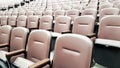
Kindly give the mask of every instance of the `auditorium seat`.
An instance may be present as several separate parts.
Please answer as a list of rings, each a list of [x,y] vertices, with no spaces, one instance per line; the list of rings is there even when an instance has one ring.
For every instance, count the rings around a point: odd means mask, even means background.
[[[81,16],[84,15],[91,15],[96,18],[97,12],[97,10],[93,8],[88,8],[86,9],[81,12]]]
[[[5,26],[1,26],[0,29],[0,50],[3,50],[8,51],[8,46],[9,48],[8,44],[9,45],[10,38],[12,27],[8,25],[3,25]]]
[[[26,12],[26,16],[31,16],[35,13],[33,11],[29,10],[27,11]]]
[[[92,53],[92,49],[93,45],[92,41],[88,38],[84,36],[75,34],[66,34],[64,35],[63,35],[57,38],[56,43],[55,52],[53,60],[52,67],[50,68],[90,68],[91,57]],[[29,68],[42,68],[43,65],[44,67],[44,65],[49,63],[50,62],[49,59],[46,59],[42,61],[38,64],[32,66]]]
[[[56,20],[56,17],[60,16],[64,16],[65,15],[65,11],[63,10],[56,10],[54,13],[54,20]]]
[[[78,16],[80,17],[76,17],[73,24],[72,33],[84,35],[88,36],[93,35],[94,35],[94,31],[95,19],[93,16]]]
[[[71,18],[67,16],[58,16],[55,21],[54,29],[52,29],[53,33],[52,31],[52,36],[55,37],[59,36],[63,33],[61,32],[66,32],[70,31]]]
[[[11,27],[15,27],[16,26],[17,16],[9,16],[8,19],[8,25],[13,26]]]
[[[50,15],[45,15],[47,16],[42,16],[39,20],[39,29],[42,29],[47,30],[52,29],[52,25],[53,17]]]
[[[14,9],[12,13],[12,16],[18,16],[18,10],[16,9]]]
[[[53,15],[53,11],[51,10],[45,10],[43,13],[43,15],[51,15],[52,16]]]
[[[3,27],[3,25],[7,25],[8,23],[8,16],[4,16],[6,15],[2,16],[1,17],[0,23]]]
[[[26,13],[23,9],[22,11],[19,11],[18,16],[23,15],[27,14]]]
[[[27,25],[27,16],[23,15],[19,16],[18,15],[17,22],[17,27],[26,27]]]
[[[102,44],[106,46],[109,46],[118,47],[119,49],[120,45],[119,47],[119,42],[120,38],[119,37],[119,31],[120,33],[119,29],[120,31],[119,27],[120,23],[119,22],[120,18],[119,20],[120,16],[114,15],[112,16],[107,16],[103,18],[100,22],[99,32],[98,33],[98,37],[95,42],[97,44]]]
[[[118,8],[105,8],[101,10],[99,14],[99,22],[101,19],[102,18],[105,16],[110,15],[119,15],[119,11],[120,12]]]
[[[7,64],[6,54],[10,54],[8,53],[15,51],[25,50],[25,47],[28,33],[29,32],[28,29],[21,27],[15,27],[17,28],[13,28],[11,32],[10,42],[11,43],[7,45],[8,47],[8,51],[1,50],[0,53],[0,59]],[[11,60],[12,63],[14,61],[16,57],[13,57]],[[24,54],[19,54],[21,55],[17,55],[23,57],[24,57]]]
[[[38,27],[38,23],[39,17],[37,16],[35,16],[31,15],[33,16],[28,16],[27,21],[27,27],[30,31],[34,29],[37,29]]]
[[[39,19],[42,15],[42,11],[35,11],[35,15],[38,16],[39,16]]]
[[[71,17],[72,21],[74,21],[75,17],[79,16],[79,10],[75,9],[71,9],[71,10],[66,11],[66,15],[70,17]]]
[[[101,9],[105,8],[109,8],[113,7],[113,4],[112,4],[108,2],[104,2],[104,3],[99,5],[99,11],[101,11]]]
[[[116,15],[111,15],[113,16],[107,16],[102,18],[100,22],[98,33],[98,36],[95,41],[94,52],[94,58],[96,62],[100,64],[109,68],[119,68],[120,66],[118,63],[119,63],[120,59],[119,60],[120,50],[119,52],[120,44],[120,30],[119,25],[120,27],[120,23],[119,19],[120,21],[120,16]]]
[[[26,58],[18,57],[16,59],[13,63],[13,65],[17,66],[15,67],[25,68],[29,68],[30,66],[38,64],[40,61],[49,57],[49,52],[50,44],[51,36],[49,32],[44,30],[35,30],[31,32],[28,39],[27,50],[26,56],[28,56]],[[7,56],[8,58],[10,54],[12,57],[18,55],[16,54],[11,55],[13,54],[11,53],[7,54]],[[23,52],[25,51],[21,52],[21,53],[25,53]]]

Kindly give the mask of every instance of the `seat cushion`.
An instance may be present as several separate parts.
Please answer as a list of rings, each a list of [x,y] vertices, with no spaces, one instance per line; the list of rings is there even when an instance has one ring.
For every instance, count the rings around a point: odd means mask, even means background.
[[[120,48],[120,41],[113,40],[103,39],[96,39],[95,42],[95,44],[101,44],[107,46],[111,46]]]
[[[57,37],[63,35],[61,33],[53,32],[51,32],[52,37]]]
[[[9,52],[5,51],[0,51],[0,59],[6,62],[7,61],[5,53],[6,54]]]
[[[22,57],[18,57],[14,62],[13,64],[18,67],[21,68],[27,68],[31,65],[35,63],[31,61],[23,58]]]

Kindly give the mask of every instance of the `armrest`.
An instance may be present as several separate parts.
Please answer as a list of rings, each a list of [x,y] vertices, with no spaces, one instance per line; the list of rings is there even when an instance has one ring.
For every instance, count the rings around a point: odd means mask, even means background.
[[[65,31],[67,32],[62,32],[62,34],[71,33],[73,32],[70,31]]]
[[[43,60],[42,60],[30,66],[29,68],[41,68],[46,65],[49,64],[50,64],[50,59],[48,58]]]
[[[85,35],[90,38],[95,37],[96,37],[96,34],[94,33],[90,34]]]
[[[8,43],[4,43],[6,44],[0,44],[0,48],[7,47],[8,47]]]
[[[10,57],[21,54],[21,53],[25,53],[25,49],[21,49],[19,50],[13,51],[6,54],[7,59],[9,57]]]

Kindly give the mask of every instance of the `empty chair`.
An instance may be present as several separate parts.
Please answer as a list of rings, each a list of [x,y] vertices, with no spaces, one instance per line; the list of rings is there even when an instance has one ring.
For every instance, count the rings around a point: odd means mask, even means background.
[[[83,10],[81,14],[82,15],[91,15],[95,17],[96,19],[97,11],[97,10],[93,8],[88,8],[84,10]]]
[[[76,9],[79,10],[80,13],[82,9],[82,6],[74,4],[72,7],[72,9]]]
[[[0,51],[1,49],[7,51],[8,51],[8,46],[9,48],[8,44],[9,45],[10,36],[12,27],[8,25],[3,25],[5,26],[1,26],[0,29]],[[2,48],[3,47],[5,48]]]
[[[34,12],[32,11],[27,11],[26,14],[28,16],[32,16]]]
[[[38,28],[38,23],[39,17],[37,16],[29,16],[27,19],[27,29],[28,27],[31,31],[31,29],[35,29]]]
[[[52,30],[55,32],[52,32],[52,36],[55,37],[60,36],[62,32],[66,32],[70,31],[71,18],[67,16],[58,16],[55,21],[54,29]]]
[[[63,10],[56,10],[54,13],[55,17],[54,15],[54,21],[56,18],[57,17],[61,15],[64,16],[65,15],[65,11]]]
[[[35,11],[35,15],[41,17],[42,15],[42,11]]]
[[[95,18],[92,16],[78,16],[80,17],[76,17],[73,24],[72,33],[84,35],[92,35],[94,31]]]
[[[51,17],[53,13],[52,10],[47,10],[43,12],[43,15],[51,15]]]
[[[100,4],[99,7],[99,11],[101,11],[101,9],[108,8],[114,7],[113,6],[113,4],[109,3],[103,3],[105,4]]]
[[[42,16],[39,20],[39,29],[43,29],[47,30],[52,29],[52,20],[53,20],[52,16],[46,15],[48,16]]]
[[[84,36],[75,34],[67,34],[63,35],[57,38],[56,42],[55,46],[56,45],[55,49],[55,53],[53,59],[52,68],[90,68],[91,57],[92,53],[93,44],[91,40],[88,38]],[[49,62],[49,59],[45,59],[44,61],[43,59],[43,63],[41,60],[41,63],[39,63],[36,65],[31,66],[30,68],[43,68],[41,67]]]
[[[117,8],[105,8],[101,10],[99,14],[99,21],[100,21],[102,17],[109,15],[118,15],[119,13],[119,9]]]
[[[70,17],[71,17],[72,21],[74,21],[75,17],[79,16],[79,10],[75,9],[71,9],[71,10],[66,11],[66,15]]]
[[[25,15],[27,13],[24,11],[19,11],[18,15],[20,16],[21,15]]]
[[[27,16],[23,15],[19,16],[18,15],[17,22],[17,27],[26,27],[27,25]]]
[[[114,15],[113,16],[106,16],[106,17],[102,18],[102,20],[100,21],[99,32],[98,32],[98,38],[96,39],[96,43],[99,43],[99,44],[106,44],[107,46],[120,47],[119,44],[117,44],[117,43],[119,43],[120,38],[119,38],[119,33],[120,31],[119,30],[120,30],[119,25],[120,25],[119,20],[120,20],[119,18],[120,18],[120,16]],[[113,43],[113,42],[116,42],[116,44]],[[108,28],[107,28],[108,27]],[[100,41],[101,40],[101,41]],[[107,44],[108,44],[108,45]]]
[[[12,14],[12,16],[18,16],[18,11],[13,11]]]
[[[8,25],[15,27],[16,26],[16,22],[17,16],[9,16],[8,19]]]
[[[17,27],[13,29],[12,29],[11,33],[10,44],[7,45],[8,48],[9,46],[9,52],[7,51],[2,51],[4,50],[0,51],[0,59],[4,61],[5,63],[7,60],[5,54],[6,54],[13,51],[25,50],[25,47],[28,33],[29,32],[28,29],[27,29],[23,27]],[[14,61],[16,57],[13,57],[11,60],[12,63]],[[24,57],[24,54],[19,54],[21,55],[17,55],[23,57]]]
[[[94,54],[94,58],[96,62],[109,68],[119,68],[120,66],[119,64],[116,63],[119,63],[120,59],[119,61],[120,49],[119,51],[120,45],[120,33],[119,35],[120,31],[120,27],[119,29],[120,25],[120,21],[119,23],[120,19],[120,16],[114,15],[112,16],[107,16],[102,18],[100,22],[98,33],[98,38],[96,38],[95,43]]]
[[[7,24],[8,20],[8,16],[1,16],[1,22],[0,20],[1,25],[7,25],[8,23]]]
[[[12,63],[16,66],[22,68],[27,68],[31,66],[32,65],[34,65],[44,59],[48,58],[49,56],[49,52],[50,44],[51,36],[49,32],[44,30],[35,30],[31,32],[28,39],[28,45],[27,43],[28,47],[27,45],[27,51],[26,55],[27,55],[26,59],[21,57],[17,57],[17,59]],[[9,57],[10,53],[9,54],[8,52],[7,57]],[[16,56],[16,54],[11,55],[14,56]],[[24,53],[24,51],[20,52],[23,53]]]
[[[71,10],[71,6],[65,5],[63,5],[63,9],[66,11]]]

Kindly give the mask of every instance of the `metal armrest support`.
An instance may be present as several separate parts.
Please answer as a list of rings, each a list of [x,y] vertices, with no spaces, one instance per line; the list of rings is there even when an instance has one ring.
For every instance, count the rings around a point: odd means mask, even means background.
[[[48,58],[43,60],[42,60],[30,66],[29,68],[41,68],[46,65],[49,64],[50,64],[50,59]]]

